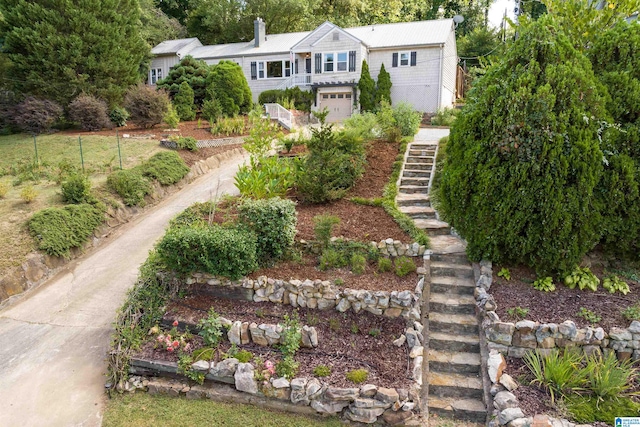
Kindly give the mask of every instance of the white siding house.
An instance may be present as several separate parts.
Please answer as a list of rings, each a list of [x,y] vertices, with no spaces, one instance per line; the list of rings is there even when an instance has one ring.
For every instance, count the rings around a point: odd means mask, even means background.
[[[213,65],[224,59],[234,61],[242,67],[256,102],[261,92],[272,89],[283,89],[295,86],[315,92],[314,109],[329,108],[329,121],[340,121],[358,110],[357,83],[360,77],[362,61],[368,60],[371,75],[375,81],[383,63],[392,78],[392,103],[409,102],[417,111],[434,112],[440,108],[452,106],[455,96],[457,58],[454,25],[452,19],[376,25],[343,29],[329,22],[323,23],[313,31],[307,32],[266,35],[264,22],[259,19],[254,22],[255,38],[251,42],[204,46],[196,39],[183,39],[164,42],[152,49],[153,58],[149,81],[151,85],[168,74],[169,69],[187,54]]]

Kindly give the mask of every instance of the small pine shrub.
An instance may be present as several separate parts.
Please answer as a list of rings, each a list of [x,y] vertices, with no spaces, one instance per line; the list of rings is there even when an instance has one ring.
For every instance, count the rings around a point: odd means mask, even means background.
[[[331,375],[331,369],[329,366],[325,365],[319,365],[314,368],[313,372],[314,376],[319,377],[326,377]]]
[[[204,101],[202,108],[202,116],[212,124],[212,127],[218,120],[222,115],[222,109],[219,102],[215,99],[209,99]]]
[[[411,273],[416,271],[417,269],[415,262],[409,257],[403,257],[405,256],[396,258],[395,263],[395,272],[398,277],[403,277]]]
[[[111,110],[109,114],[109,118],[113,124],[117,127],[122,127],[126,126],[126,121],[130,118],[129,114],[126,109],[120,107],[116,107]]]
[[[164,117],[169,108],[170,102],[166,92],[157,90],[153,87],[140,84],[130,89],[125,96],[124,105],[130,116],[130,120],[139,126],[145,128],[150,128],[158,124],[162,123]]]
[[[22,190],[20,194],[21,199],[26,203],[28,204],[32,202],[36,199],[38,193],[32,185],[26,185]]]
[[[108,108],[106,103],[102,100],[88,94],[81,94],[72,101],[68,107],[70,119],[78,124],[83,130],[92,131],[98,131],[104,128],[111,128],[111,122],[108,115]]]
[[[393,264],[391,260],[391,259],[384,257],[380,257],[378,261],[377,271],[381,273],[388,272],[393,270]]]
[[[364,382],[368,379],[368,371],[365,369],[358,369],[350,371],[346,375],[346,379],[354,383],[355,384],[360,384]]]
[[[141,165],[141,169],[144,176],[157,180],[161,185],[171,185],[176,183],[182,179],[190,170],[181,157],[175,151],[163,151],[155,154]]]
[[[282,258],[293,247],[296,231],[297,218],[295,208],[295,203],[287,199],[275,198],[256,200],[247,199],[239,207],[239,221],[255,233],[257,237],[257,248],[261,264],[270,264]]]
[[[376,84],[375,97],[374,95],[376,105],[380,105],[381,101],[385,101],[391,104],[391,90],[392,84],[390,74],[386,71],[383,63],[379,72]]]
[[[70,248],[81,247],[84,243],[104,220],[104,207],[100,205],[80,204],[66,206],[62,208],[49,208],[39,211],[32,216],[28,223],[29,230],[38,243],[39,249],[50,255],[68,257]]]
[[[350,263],[352,272],[359,275],[364,273],[365,272],[366,264],[366,259],[363,255],[355,253],[351,256]]]
[[[257,249],[257,239],[254,233],[242,228],[226,228],[214,224],[208,227],[193,226],[170,229],[158,244],[158,254],[170,269],[180,273],[203,272],[225,277],[235,280],[255,270],[258,266],[256,253]]]
[[[63,115],[63,109],[59,104],[53,101],[33,97],[29,96],[16,105],[15,109],[12,115],[12,122],[22,131],[35,135],[48,132],[53,126]]]
[[[314,226],[314,233],[317,240],[323,248],[328,248],[332,234],[334,227],[340,223],[340,218],[336,216],[332,215],[318,215],[313,218]]]
[[[173,104],[176,110],[176,112],[180,120],[185,121],[191,121],[195,119],[196,115],[196,111],[194,101],[194,92],[190,85],[185,80],[180,84],[178,92],[173,99]]]
[[[321,255],[319,261],[319,266],[320,270],[325,270],[333,268],[340,268],[346,266],[348,262],[343,253],[337,250],[333,249],[325,249]]]
[[[167,111],[163,117],[163,122],[167,124],[171,129],[177,129],[179,125],[180,119],[180,118],[177,113],[175,107],[171,104],[169,104]]]
[[[76,204],[88,202],[91,194],[91,184],[88,178],[83,173],[73,173],[68,175],[61,184],[61,188],[63,197],[66,202]]]
[[[375,110],[375,82],[371,76],[368,64],[366,60],[363,60],[362,64],[361,75],[358,84],[358,88],[360,92],[359,99],[361,111],[366,112],[371,112]]]
[[[135,206],[140,204],[144,201],[144,197],[152,192],[152,188],[148,181],[138,169],[132,169],[130,170],[121,170],[114,172],[108,176],[107,181],[108,188],[113,191],[121,197],[126,206]]]

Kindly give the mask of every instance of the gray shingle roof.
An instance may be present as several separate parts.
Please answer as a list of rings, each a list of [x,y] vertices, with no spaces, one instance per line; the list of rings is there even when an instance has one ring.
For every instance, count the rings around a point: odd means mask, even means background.
[[[183,48],[191,43],[195,41],[200,41],[196,38],[190,38],[186,39],[180,39],[164,41],[152,48],[151,53],[156,55],[171,54],[175,54],[179,52]]]

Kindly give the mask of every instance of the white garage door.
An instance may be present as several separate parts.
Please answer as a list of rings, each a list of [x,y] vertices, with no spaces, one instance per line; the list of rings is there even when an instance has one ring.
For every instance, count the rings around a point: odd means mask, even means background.
[[[331,93],[322,93],[319,95],[320,99],[319,109],[321,110],[326,107],[329,111],[327,122],[339,122],[351,116],[353,100],[351,92],[333,92]]]

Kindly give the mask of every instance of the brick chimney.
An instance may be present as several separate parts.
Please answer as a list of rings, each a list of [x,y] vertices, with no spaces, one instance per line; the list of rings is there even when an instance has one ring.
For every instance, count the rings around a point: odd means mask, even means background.
[[[266,29],[264,21],[258,17],[254,22],[254,47],[260,47],[261,42],[266,40]]]

